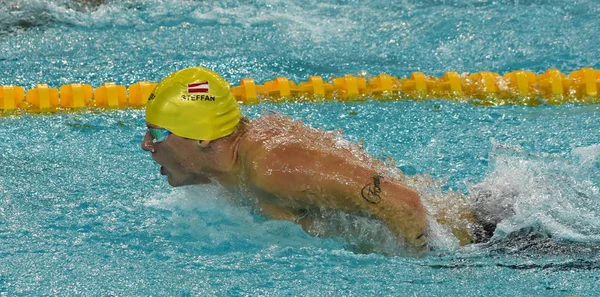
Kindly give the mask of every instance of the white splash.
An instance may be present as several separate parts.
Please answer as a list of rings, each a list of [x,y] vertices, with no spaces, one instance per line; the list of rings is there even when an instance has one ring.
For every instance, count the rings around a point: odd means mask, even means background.
[[[486,221],[498,224],[494,238],[501,239],[509,234],[523,230],[537,230],[557,240],[577,242],[600,242],[600,196],[598,188],[599,176],[593,172],[600,155],[599,145],[572,149],[572,155],[566,157],[548,154],[536,155],[503,151],[497,148],[493,155],[493,171],[480,183],[471,187],[470,192],[479,216]]]

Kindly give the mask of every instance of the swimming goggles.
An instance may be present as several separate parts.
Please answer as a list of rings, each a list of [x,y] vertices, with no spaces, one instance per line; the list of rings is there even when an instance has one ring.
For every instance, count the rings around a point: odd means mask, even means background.
[[[153,143],[159,143],[165,141],[170,134],[172,134],[171,132],[163,128],[148,128],[148,132],[149,131],[151,136],[153,139]]]

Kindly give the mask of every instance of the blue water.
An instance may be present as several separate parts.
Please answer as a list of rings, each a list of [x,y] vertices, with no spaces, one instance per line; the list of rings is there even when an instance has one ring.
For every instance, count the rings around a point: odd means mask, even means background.
[[[0,295],[172,296],[599,296],[600,280],[600,106],[588,105],[480,107],[452,101],[409,101],[344,103],[332,102],[242,105],[243,113],[252,118],[274,111],[326,130],[343,129],[346,138],[358,142],[364,140],[366,150],[377,157],[394,159],[394,165],[408,175],[425,199],[439,201],[451,208],[456,191],[471,197],[483,191],[490,194],[477,205],[481,211],[497,214],[501,220],[491,242],[460,248],[446,229],[436,229],[431,243],[435,250],[425,257],[416,259],[393,255],[389,237],[371,222],[349,220],[339,213],[331,217],[349,232],[340,238],[314,238],[292,223],[263,219],[215,185],[170,189],[150,157],[139,148],[145,127],[143,110],[118,110],[0,117]],[[42,81],[56,87],[69,82],[85,82],[97,86],[106,81],[128,84],[143,80],[157,80],[179,68],[196,65],[211,67],[235,83],[248,75],[260,82],[281,75],[300,81],[314,74],[326,77],[360,73],[405,76],[416,70],[439,76],[446,71],[460,72],[530,70],[539,73],[554,67],[566,73],[582,67],[600,68],[598,57],[600,3],[592,1],[403,1],[391,5],[385,1],[281,1],[145,1],[111,2],[97,6],[67,1],[0,1],[0,84],[16,84],[29,88]],[[370,246],[369,254],[359,247]]]

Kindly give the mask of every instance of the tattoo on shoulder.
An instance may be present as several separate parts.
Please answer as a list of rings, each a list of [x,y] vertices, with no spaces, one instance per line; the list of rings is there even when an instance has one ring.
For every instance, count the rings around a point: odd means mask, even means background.
[[[361,195],[367,202],[375,204],[379,203],[381,200],[380,194],[381,194],[380,180],[384,177],[378,174],[376,174],[372,176],[373,182],[372,184],[370,183],[364,186],[361,191]]]

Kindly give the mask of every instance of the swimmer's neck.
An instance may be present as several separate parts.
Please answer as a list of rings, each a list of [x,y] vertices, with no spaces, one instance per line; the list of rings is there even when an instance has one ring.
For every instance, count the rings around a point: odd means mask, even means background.
[[[242,168],[240,158],[240,145],[246,134],[247,129],[243,129],[237,132],[231,137],[214,141],[213,144],[213,149],[220,153],[216,154],[217,158],[216,162],[218,166],[213,174],[214,179],[224,187],[236,187],[241,183],[242,175]]]

